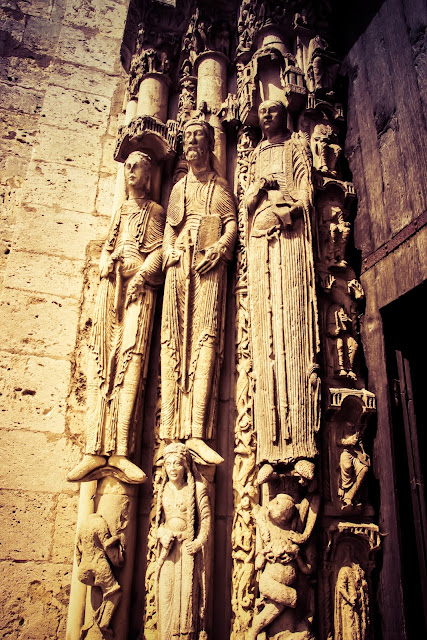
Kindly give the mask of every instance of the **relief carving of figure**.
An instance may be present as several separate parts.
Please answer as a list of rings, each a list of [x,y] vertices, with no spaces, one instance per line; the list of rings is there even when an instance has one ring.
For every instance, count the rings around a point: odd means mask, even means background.
[[[369,616],[369,605],[368,584],[365,577],[365,573],[361,566],[357,562],[353,562],[351,558],[351,548],[349,544],[344,559],[343,564],[338,573],[335,589],[335,627],[334,640],[365,640],[368,638]]]
[[[190,451],[181,443],[171,443],[165,447],[163,455],[164,459],[165,478],[160,488],[158,498],[157,527],[158,551],[156,573],[156,596],[158,620],[159,640],[206,640],[207,573],[206,575],[208,542],[211,530],[211,511],[207,490],[200,476],[193,467]]]
[[[342,267],[346,267],[347,263],[345,257],[347,245],[351,232],[351,224],[347,221],[348,213],[343,207],[336,203],[326,202],[320,206],[321,219],[320,234],[320,251],[322,259],[326,262],[328,266]]]
[[[283,103],[276,101],[266,101],[259,106],[259,116],[263,138],[253,152],[248,189],[245,196],[249,214],[250,232],[248,255],[249,292],[253,350],[253,365],[255,381],[254,408],[254,421],[258,439],[257,462],[262,466],[258,481],[265,482],[273,473],[272,465],[308,462],[298,466],[307,470],[310,480],[314,472],[313,459],[317,452],[315,437],[319,424],[319,381],[316,361],[319,344],[311,230],[312,188],[308,144],[297,134],[291,135],[286,129],[286,113]]]
[[[337,433],[337,444],[342,450],[339,463],[340,467],[340,477],[338,494],[343,503],[343,509],[351,506],[354,502],[355,497],[368,471],[370,464],[370,459],[364,449],[362,440],[360,427],[352,421],[346,420]]]
[[[337,176],[337,163],[342,151],[341,145],[337,144],[338,140],[337,135],[331,126],[326,124],[317,124],[314,128],[312,136],[312,141],[313,163],[315,168],[322,173],[333,176]]]
[[[352,302],[349,293],[350,288],[346,282],[344,287],[335,278],[331,278],[330,292],[331,300],[326,316],[327,333],[332,343],[335,343],[335,349],[331,350],[331,357],[334,364],[334,373],[340,377],[356,380],[357,376],[354,370],[354,362],[358,348],[358,344],[355,335],[355,315]]]
[[[251,639],[256,640],[259,634],[275,621],[283,613],[287,614],[283,624],[289,632],[306,631],[305,638],[311,637],[307,612],[301,616],[301,611],[295,612],[300,599],[308,594],[308,586],[301,581],[301,575],[309,575],[313,569],[309,554],[305,555],[302,548],[310,538],[318,514],[319,498],[316,494],[311,500],[304,499],[297,509],[293,496],[286,494],[279,494],[265,506],[261,507],[257,515],[257,534],[255,568],[261,572],[259,580],[259,597],[251,631]]]
[[[114,576],[111,565],[119,567],[124,564],[124,553],[120,536],[111,536],[107,523],[101,515],[92,512],[79,528],[76,545],[76,559],[78,567],[78,579],[84,584],[100,588],[102,592],[102,603],[95,612],[95,622],[102,631],[111,633],[110,624],[122,596],[120,585]]]
[[[146,376],[156,296],[156,292],[163,279],[161,264],[164,223],[165,216],[162,207],[147,197],[150,188],[151,160],[146,154],[136,151],[127,158],[124,168],[128,197],[114,217],[100,259],[100,280],[92,327],[87,378],[86,446],[84,459],[67,475],[70,481],[84,480],[89,473],[108,464],[119,472],[118,477],[129,484],[143,482],[146,476],[140,468],[129,459],[132,454],[136,435],[132,429],[135,400]]]
[[[307,84],[310,91],[315,92],[319,94],[328,96],[333,94],[335,82],[337,77],[340,65],[330,50],[327,42],[321,36],[316,36],[310,40],[308,50],[308,55]]]
[[[184,154],[189,166],[189,173],[175,184],[170,196],[164,240],[164,266],[166,273],[162,323],[161,367],[162,373],[162,406],[160,438],[164,440],[187,439],[187,446],[208,463],[217,464],[223,459],[203,441],[212,438],[215,424],[220,364],[223,353],[227,262],[231,259],[237,231],[235,203],[227,182],[212,169],[211,158],[214,142],[212,129],[209,123],[189,120],[183,130]]]

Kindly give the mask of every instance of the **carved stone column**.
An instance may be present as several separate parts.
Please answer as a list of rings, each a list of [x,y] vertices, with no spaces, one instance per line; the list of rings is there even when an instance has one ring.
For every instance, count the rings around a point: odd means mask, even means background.
[[[164,74],[158,73],[148,73],[142,80],[139,89],[136,116],[151,116],[157,118],[166,123],[168,107],[168,96],[170,81]]]
[[[219,52],[211,51],[206,51],[198,56],[195,63],[195,69],[198,77],[197,92],[197,107],[203,111],[206,107],[206,119],[214,129],[215,135],[215,154],[218,160],[218,170],[221,176],[225,178],[226,168],[226,135],[218,115],[227,94],[227,59],[225,55]]]

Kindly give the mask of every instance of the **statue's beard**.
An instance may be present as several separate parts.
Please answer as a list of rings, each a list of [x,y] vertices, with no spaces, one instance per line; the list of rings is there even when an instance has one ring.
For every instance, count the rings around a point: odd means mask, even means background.
[[[186,157],[187,161],[192,162],[190,161],[204,160],[206,156],[206,154],[204,150],[196,149],[188,149],[186,153]]]

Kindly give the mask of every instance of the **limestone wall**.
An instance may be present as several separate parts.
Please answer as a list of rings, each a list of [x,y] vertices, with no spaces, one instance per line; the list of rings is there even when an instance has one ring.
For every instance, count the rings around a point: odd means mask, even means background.
[[[1,312],[0,431],[2,459],[0,475],[1,546],[0,629],[2,637],[33,640],[64,637],[70,582],[79,486],[66,483],[66,471],[78,461],[84,391],[78,380],[70,392],[70,379],[78,368],[75,351],[83,288],[87,278],[86,259],[96,251],[108,225],[117,169],[112,156],[122,106],[123,72],[120,63],[120,49],[127,12],[127,0],[4,0],[0,12],[0,123],[0,232]]]

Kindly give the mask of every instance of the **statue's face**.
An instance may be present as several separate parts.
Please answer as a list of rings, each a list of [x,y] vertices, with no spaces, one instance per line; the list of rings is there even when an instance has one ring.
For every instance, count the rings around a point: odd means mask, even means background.
[[[124,164],[124,172],[127,185],[137,189],[139,188],[143,189],[146,187],[150,173],[150,168],[141,158],[138,154],[131,153]]]
[[[185,130],[183,143],[184,145],[184,152],[186,159],[190,162],[200,160],[208,157],[209,153],[209,141],[206,133],[202,126],[196,124],[192,124],[187,126]]]
[[[258,111],[260,126],[264,134],[268,137],[273,136],[282,132],[285,130],[285,111],[284,106],[282,106],[273,101],[265,101],[260,106]]]
[[[181,457],[172,454],[167,457],[165,461],[165,467],[167,475],[169,479],[175,482],[181,482],[184,480],[185,472],[185,466],[183,462]]]

